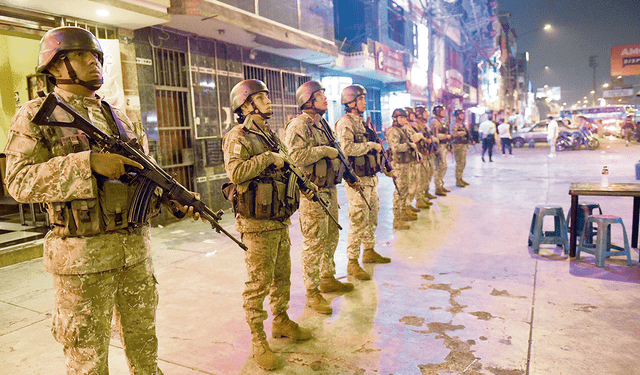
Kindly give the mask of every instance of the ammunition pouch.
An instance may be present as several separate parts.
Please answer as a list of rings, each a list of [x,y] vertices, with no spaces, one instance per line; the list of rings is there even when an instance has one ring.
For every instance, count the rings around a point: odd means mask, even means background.
[[[401,152],[395,152],[393,156],[393,161],[396,163],[403,164],[407,164],[416,161],[416,156],[414,150],[409,150],[411,151]]]
[[[315,185],[321,188],[328,188],[339,184],[342,180],[345,169],[341,162],[338,158],[332,159],[326,157],[313,164],[304,167],[304,173]]]
[[[359,177],[370,177],[381,171],[381,156],[377,151],[373,150],[364,155],[356,156],[349,156],[348,160],[355,173]],[[354,143],[366,143],[372,141],[366,134],[354,134]]]
[[[244,193],[239,193],[237,184],[229,183],[225,183],[222,188],[224,197],[232,203],[234,213],[239,214],[245,217],[260,220],[272,220],[283,221],[290,217],[299,207],[300,193],[298,186],[294,181],[294,177],[291,177],[287,183],[271,179],[255,179],[250,182],[247,189]]]
[[[123,183],[118,180],[106,180],[98,190],[98,198],[76,200],[68,202],[57,202],[47,203],[46,207],[50,220],[51,225],[65,228],[61,232],[66,234],[65,237],[91,236],[123,229],[129,227],[128,216],[129,210],[136,186]]]

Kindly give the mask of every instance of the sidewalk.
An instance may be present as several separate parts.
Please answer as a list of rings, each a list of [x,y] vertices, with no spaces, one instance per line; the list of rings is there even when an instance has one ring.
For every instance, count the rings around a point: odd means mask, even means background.
[[[352,293],[326,295],[335,312],[327,317],[304,307],[304,291],[300,269],[300,231],[296,213],[291,227],[292,285],[289,315],[301,325],[312,329],[314,338],[300,345],[285,339],[269,339],[272,348],[288,363],[276,374],[484,374],[507,375],[532,374],[627,375],[640,373],[640,269],[637,249],[632,249],[632,267],[622,257],[609,259],[604,268],[595,267],[593,256],[585,253],[580,260],[571,259],[559,248],[545,247],[536,255],[526,244],[534,206],[541,204],[559,204],[567,211],[570,205],[569,186],[571,182],[599,182],[603,164],[610,168],[609,182],[635,182],[635,164],[640,156],[638,143],[626,148],[622,140],[603,140],[599,150],[559,151],[556,158],[547,158],[548,147],[514,149],[512,158],[496,153],[492,163],[480,161],[478,145],[469,152],[464,179],[472,184],[466,188],[455,188],[454,163],[449,155],[445,186],[453,192],[434,201],[433,207],[420,213],[409,231],[393,231],[391,206],[392,180],[380,175],[380,210],[376,250],[392,258],[392,264],[364,266],[373,276],[373,281],[357,282]],[[157,320],[160,366],[165,375],[234,374],[265,374],[250,357],[250,337],[242,306],[245,272],[242,249],[203,223],[184,220],[166,227],[152,229],[154,260],[160,296]],[[53,295],[50,275],[44,271],[41,258],[0,268],[0,373],[8,375],[65,374],[62,348],[49,333]],[[632,198],[594,197],[605,213],[621,216],[631,235]],[[346,242],[348,226],[344,188],[339,186],[341,236],[336,257],[337,277],[346,276]],[[111,341],[110,370],[112,375],[129,374],[117,333]],[[234,235],[232,214],[227,211],[221,224]],[[270,336],[271,318],[264,325]],[[621,237],[614,231],[614,242],[620,243]]]

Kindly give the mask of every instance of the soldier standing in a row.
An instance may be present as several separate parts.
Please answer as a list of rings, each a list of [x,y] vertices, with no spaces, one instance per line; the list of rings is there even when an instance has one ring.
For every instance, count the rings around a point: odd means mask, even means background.
[[[470,184],[462,180],[464,169],[466,165],[466,159],[470,141],[470,137],[469,132],[464,123],[464,110],[458,109],[453,112],[455,123],[452,132],[452,140],[454,151],[454,156],[456,164],[455,175],[456,173],[456,186],[461,187],[465,187]]]
[[[432,204],[426,197],[427,187],[426,189],[428,171],[426,165],[429,161],[428,159],[429,151],[428,147],[431,140],[425,137],[421,124],[419,124],[413,108],[411,107],[406,107],[411,133],[415,134],[415,142],[417,146],[417,158],[414,169],[415,178],[413,184],[413,192],[409,192],[411,196],[415,197],[417,209],[428,209]]]
[[[411,164],[415,159],[414,144],[403,129],[408,123],[406,110],[397,107],[392,114],[392,126],[386,131],[386,139],[392,154],[392,165],[397,178],[396,179],[397,188],[394,192],[393,199],[393,211],[394,215],[393,228],[401,230],[410,228],[406,221],[417,220],[417,215],[413,212],[408,210],[407,205],[409,193],[410,172]]]
[[[332,147],[329,139],[331,130],[320,121],[328,107],[325,89],[318,81],[309,81],[300,86],[296,92],[297,103],[302,112],[287,124],[285,131],[285,141],[294,162],[319,189],[318,193],[329,205],[329,209],[335,218],[338,218],[337,184],[341,182],[344,167],[338,158],[338,150]],[[339,292],[348,292],[354,289],[353,284],[340,282],[335,279],[335,267],[334,256],[339,240],[339,230],[337,226],[323,210],[319,203],[302,196],[299,211],[299,220],[303,240],[301,258],[303,279],[306,290],[306,302],[309,307],[323,314],[332,314],[332,307],[320,293]]]
[[[270,371],[278,367],[278,360],[267,342],[263,322],[268,316],[263,307],[264,300],[269,293],[273,319],[272,336],[277,337],[288,337],[295,340],[308,340],[311,336],[310,330],[300,327],[288,317],[287,312],[290,295],[290,280],[291,270],[289,226],[291,222],[290,217],[298,207],[300,193],[296,184],[289,184],[290,172],[284,170],[285,158],[269,145],[274,142],[281,142],[266,122],[271,116],[271,102],[268,96],[269,90],[263,82],[258,80],[243,80],[231,90],[232,111],[238,115],[239,123],[225,136],[223,144],[225,167],[228,176],[235,187],[235,194],[230,194],[233,198],[233,206],[236,217],[236,229],[242,234],[242,240],[248,248],[245,254],[245,263],[248,275],[243,296],[246,319],[251,331],[251,353],[259,366]]]
[[[434,119],[433,117],[430,123],[431,132],[439,139],[438,154],[436,158],[434,182],[436,186],[436,195],[440,196],[444,196],[451,191],[445,188],[443,180],[447,170],[447,155],[451,138],[451,136],[448,125],[445,120],[445,107],[441,105],[436,105],[433,109]]]
[[[434,169],[436,157],[436,153],[438,146],[438,138],[433,135],[428,125],[428,111],[424,105],[419,105],[415,107],[416,121],[416,128],[424,135],[428,153],[423,157],[422,162],[424,166],[425,174],[424,180],[421,182],[422,186],[420,193],[428,199],[435,199],[438,197],[429,193],[430,185],[432,179],[434,175]]]
[[[361,267],[358,261],[360,255],[361,245],[363,249],[362,258],[362,263],[389,263],[391,259],[380,255],[374,250],[375,244],[375,233],[378,221],[379,201],[377,192],[378,178],[376,174],[381,170],[381,157],[382,147],[379,143],[367,138],[367,133],[362,116],[366,109],[366,89],[360,85],[351,85],[342,90],[341,101],[345,108],[346,114],[339,119],[335,126],[337,137],[343,150],[360,181],[364,196],[371,206],[371,211],[358,192],[357,187],[345,186],[348,203],[348,211],[350,223],[347,246],[348,265],[347,270],[348,275],[360,280],[368,280],[372,277]]]

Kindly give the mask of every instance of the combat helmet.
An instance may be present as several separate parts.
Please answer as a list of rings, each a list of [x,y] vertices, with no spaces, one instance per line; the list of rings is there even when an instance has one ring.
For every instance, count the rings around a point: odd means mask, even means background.
[[[248,100],[251,95],[261,92],[269,93],[269,90],[264,82],[256,79],[248,79],[240,82],[233,87],[230,93],[230,97],[232,105],[232,112],[237,112],[242,105]]]
[[[356,101],[357,97],[361,95],[366,95],[367,93],[366,89],[362,85],[354,84],[344,88],[341,95],[341,103],[345,105],[352,102]]]
[[[426,107],[423,105],[416,105],[415,110],[416,117],[417,116],[419,116],[423,115],[426,111]]]
[[[407,111],[403,108],[397,108],[393,111],[392,115],[392,119],[393,117],[394,119],[401,116],[406,117],[408,116]]]
[[[323,90],[325,90],[325,88],[320,82],[316,81],[308,81],[301,85],[296,91],[296,101],[299,108],[300,108],[311,99],[316,92]]]
[[[432,110],[432,113],[435,115],[438,109],[442,109],[443,110],[445,109],[444,105],[440,104],[436,105],[435,105]]]

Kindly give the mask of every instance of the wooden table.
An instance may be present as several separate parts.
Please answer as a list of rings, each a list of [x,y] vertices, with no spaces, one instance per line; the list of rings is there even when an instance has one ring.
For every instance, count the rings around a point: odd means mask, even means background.
[[[640,183],[612,183],[606,188],[601,187],[601,183],[571,183],[571,187],[569,193],[571,196],[571,211],[570,246],[569,253],[570,257],[575,257],[576,251],[576,242],[577,236],[575,223],[577,219],[578,196],[605,196],[628,197],[633,197],[633,211],[632,230],[631,247],[637,248],[638,242],[638,234],[640,210]]]

